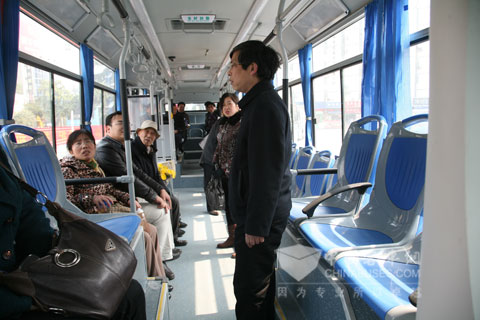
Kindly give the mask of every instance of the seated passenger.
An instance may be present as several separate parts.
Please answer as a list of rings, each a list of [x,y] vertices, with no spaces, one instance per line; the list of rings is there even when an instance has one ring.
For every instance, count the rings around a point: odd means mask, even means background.
[[[156,181],[147,175],[139,168],[133,164],[133,169],[135,177],[135,195],[141,204],[146,216],[147,221],[152,224],[157,228],[158,236],[158,241],[161,249],[163,262],[177,258],[181,255],[181,250],[174,247],[174,240],[172,226],[169,215],[170,205],[166,200],[159,195],[160,191],[154,190],[151,186],[157,185]],[[106,176],[121,176],[127,174],[124,144],[124,139],[123,120],[121,112],[116,112],[106,116],[106,136],[98,143],[96,152],[95,159],[103,170]],[[128,186],[125,184],[115,184],[117,188],[128,193]]]
[[[150,185],[156,190],[160,190],[159,196],[166,201],[171,209],[170,213],[175,246],[183,246],[187,244],[187,240],[179,240],[178,238],[182,236],[186,232],[179,228],[187,225],[180,222],[180,207],[178,199],[170,192],[165,183],[161,178],[158,169],[156,158],[156,152],[157,150],[155,141],[160,136],[156,128],[156,123],[151,120],[147,120],[142,123],[140,128],[136,129],[137,136],[132,142],[132,159],[134,164],[147,175],[156,181],[156,185]]]
[[[0,250],[2,257],[0,261],[0,272],[13,272],[30,253],[39,256],[45,256],[51,248],[54,232],[40,205],[25,191],[20,186],[17,180],[10,176],[2,166],[0,166],[0,222]],[[5,286],[0,284],[0,319],[69,319],[62,316],[58,316],[40,311],[31,297],[17,295]],[[133,280],[113,319],[136,319],[141,320],[146,319],[145,302],[144,292],[138,282]],[[2,150],[0,150],[0,162],[8,168],[8,162]]]
[[[87,213],[126,212],[131,212],[130,205],[129,194],[117,189],[110,183],[103,183],[99,184],[71,185],[66,186],[67,194],[67,199]],[[83,129],[79,129],[71,133],[67,140],[67,148],[71,155],[67,156],[60,160],[63,176],[67,179],[94,178],[105,177],[104,173],[97,163],[94,158],[96,149],[94,137],[90,131]],[[147,264],[147,270],[148,276],[156,276],[165,277],[166,275],[163,267],[160,250],[157,239],[157,229],[145,220],[145,216],[143,212],[138,214],[142,219],[142,225],[145,231],[144,235]],[[136,209],[140,209],[141,205],[135,200]]]

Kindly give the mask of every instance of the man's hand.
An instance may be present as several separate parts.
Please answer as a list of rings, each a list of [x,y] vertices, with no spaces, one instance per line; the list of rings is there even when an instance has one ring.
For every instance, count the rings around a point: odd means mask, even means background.
[[[156,202],[158,208],[162,208],[165,209],[165,212],[168,213],[168,203],[160,197],[158,196],[156,196],[155,200],[155,204]]]
[[[256,245],[264,242],[264,237],[251,235],[247,234],[245,234],[245,241],[248,247],[251,248]]]
[[[167,202],[168,206],[169,211],[172,207],[172,204],[171,199],[168,193],[165,189],[162,189],[160,193],[160,197],[166,202]]]

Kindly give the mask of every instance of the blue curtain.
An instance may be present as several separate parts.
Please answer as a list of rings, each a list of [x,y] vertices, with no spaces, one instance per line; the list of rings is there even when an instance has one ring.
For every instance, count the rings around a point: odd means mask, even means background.
[[[94,70],[93,51],[84,44],[80,44],[80,51],[81,69],[83,85],[84,99],[84,113],[85,117],[84,122],[84,128],[91,131],[90,120],[91,120],[93,105],[94,83]]]
[[[17,78],[18,62],[19,25],[19,0],[0,0],[0,38],[0,123],[0,127],[9,123],[13,123],[12,119]]]
[[[305,140],[305,146],[313,146],[312,135],[312,124],[311,101],[311,87],[312,53],[312,44],[307,44],[306,46],[298,51],[298,55],[299,59],[303,95],[305,112],[306,117]]]
[[[121,111],[121,105],[120,86],[120,81],[119,68],[115,69],[115,82],[116,100],[116,111]]]
[[[411,115],[410,96],[409,38],[408,15],[408,0],[375,0],[366,6],[365,13],[365,37],[363,59],[362,104],[362,117],[375,114],[384,116],[389,126],[396,121],[401,120]]]

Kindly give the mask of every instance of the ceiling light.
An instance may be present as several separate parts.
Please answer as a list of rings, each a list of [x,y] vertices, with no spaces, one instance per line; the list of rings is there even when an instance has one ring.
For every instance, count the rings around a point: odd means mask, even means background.
[[[201,15],[195,14],[191,14],[183,15],[182,13],[181,17],[183,22],[186,23],[213,23],[215,20],[216,15],[212,14],[205,14]]]
[[[187,65],[187,69],[193,70],[204,69],[205,67],[205,65],[203,64],[197,64],[193,65],[189,64]]]

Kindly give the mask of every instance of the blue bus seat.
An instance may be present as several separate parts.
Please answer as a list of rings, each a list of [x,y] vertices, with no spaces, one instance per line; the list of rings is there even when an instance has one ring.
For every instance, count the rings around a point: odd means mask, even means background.
[[[391,128],[383,144],[377,166],[375,184],[368,204],[353,216],[330,217],[317,217],[302,222],[299,226],[299,230],[304,237],[313,247],[317,248],[326,261],[332,265],[336,255],[342,252],[360,248],[383,247],[402,245],[413,239],[417,232],[420,217],[423,207],[423,198],[425,179],[427,134],[410,131],[406,129],[427,122],[429,115],[417,115],[396,123]],[[313,210],[307,206],[304,211]]]
[[[362,198],[361,193],[356,190],[347,187],[357,183],[368,182],[372,183],[374,179],[375,168],[382,144],[386,134],[386,122],[382,116],[375,115],[363,118],[351,123],[343,141],[339,157],[336,162],[337,167],[336,184],[324,195],[320,197],[309,197],[296,199],[292,199],[292,209],[288,220],[296,225],[307,218],[302,211],[306,205],[315,201],[321,201],[322,203],[314,208],[313,216],[320,216],[328,214],[344,214],[351,215],[357,210]],[[339,192],[346,189],[346,192]],[[375,128],[370,131],[370,127]]]
[[[408,297],[418,287],[419,279],[421,244],[421,232],[411,241],[403,246],[379,249],[357,250],[349,251],[338,255],[334,266],[336,275],[340,275],[343,279],[353,290],[357,296],[367,303],[376,314],[382,319],[411,318],[415,317],[417,308],[411,304]]]
[[[69,201],[66,197],[66,188],[61,168],[53,148],[44,133],[25,126],[12,124],[4,126],[1,131],[1,143],[6,152],[12,169],[17,176],[23,179],[38,190],[44,193],[49,199],[58,203],[64,208],[75,214],[101,225],[127,240],[134,251],[137,258],[137,269],[140,270],[138,274],[141,279],[146,278],[146,269],[145,252],[143,236],[143,229],[140,225],[140,219],[135,213],[88,214],[85,213]],[[10,138],[15,134],[22,134],[32,139],[23,143],[16,143]],[[52,222],[52,226],[56,228],[56,221],[46,212]]]
[[[311,146],[307,146],[299,149],[298,155],[295,161],[294,167],[292,171],[292,186],[291,191],[292,197],[297,197],[302,196],[305,182],[305,176],[301,175],[297,175],[295,170],[302,169],[307,169],[312,161],[313,156],[315,152],[315,148]]]
[[[318,196],[324,193],[326,188],[327,180],[329,175],[307,175],[305,179],[304,193],[300,196],[305,197]],[[330,151],[324,150],[315,153],[309,166],[308,169],[317,169],[332,168],[334,162]]]

